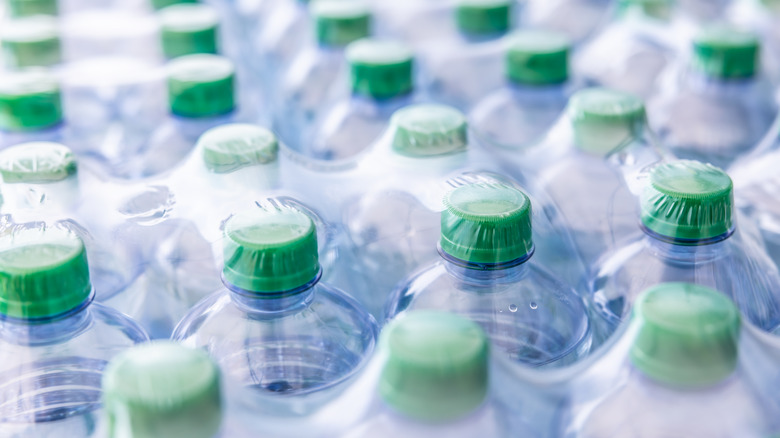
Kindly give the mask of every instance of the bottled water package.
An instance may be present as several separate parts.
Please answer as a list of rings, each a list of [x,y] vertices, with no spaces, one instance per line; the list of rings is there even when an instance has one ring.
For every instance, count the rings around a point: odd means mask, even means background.
[[[671,69],[663,80],[659,95],[648,103],[649,122],[666,146],[679,158],[693,159],[726,168],[742,155],[752,150],[768,134],[777,114],[777,107],[771,85],[762,72],[760,57],[761,44],[757,36],[749,32],[730,27],[706,27],[695,36],[692,46],[690,58]]]
[[[780,274],[759,243],[738,228],[733,206],[732,181],[725,172],[708,164],[685,160],[681,160],[658,165],[652,169],[641,197],[641,228],[644,234],[607,255],[600,261],[591,284],[597,311],[614,327],[627,318],[640,292],[649,287],[662,282],[683,281],[714,288],[732,299],[748,321],[767,332],[776,332],[780,321]]]
[[[552,275],[533,260],[534,244],[532,237],[531,202],[525,194],[515,188],[496,184],[471,184],[455,189],[447,195],[444,202],[447,208],[441,215],[441,239],[438,247],[442,259],[420,270],[397,287],[387,304],[388,318],[413,309],[437,309],[461,314],[481,325],[487,333],[496,349],[515,361],[536,367],[559,367],[576,361],[587,354],[591,345],[591,329],[586,301],[571,287]]]
[[[63,121],[61,90],[56,77],[41,71],[27,71],[12,73],[4,73],[0,75],[0,150],[20,143],[38,141],[62,141],[66,133]]]
[[[0,242],[0,352],[4,359],[0,367],[4,383],[0,391],[0,397],[4,402],[0,408],[0,437],[93,437],[101,410],[100,378],[107,361],[120,352],[148,338],[140,326],[119,312],[92,301],[95,295],[90,279],[88,261],[83,242],[72,232],[60,227],[29,227],[4,230]]]

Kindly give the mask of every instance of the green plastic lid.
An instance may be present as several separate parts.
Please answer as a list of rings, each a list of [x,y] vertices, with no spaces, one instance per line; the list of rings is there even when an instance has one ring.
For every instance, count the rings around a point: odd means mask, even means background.
[[[181,56],[195,54],[217,54],[217,33],[219,18],[216,11],[211,6],[194,3],[173,5],[160,10],[158,14],[161,25],[162,46],[165,56],[169,58],[175,58]]]
[[[89,298],[92,288],[90,281],[86,251],[80,238],[71,232],[58,228],[29,228],[17,230],[0,237],[0,314],[10,317],[22,319],[29,319],[51,317],[70,311],[80,306]]]
[[[444,252],[458,259],[473,263],[496,264],[516,260],[527,256],[533,251],[531,219],[531,202],[523,192],[514,188],[498,184],[471,184],[457,188],[446,195],[444,201],[446,209],[441,215],[441,233],[440,246]]]
[[[195,118],[215,116],[231,112],[235,108],[234,95],[234,87],[235,73],[233,63],[226,58],[220,56],[207,54],[196,54],[179,57],[169,62],[169,74],[168,78],[169,96],[172,113],[179,116]]]
[[[641,135],[645,129],[646,119],[644,103],[639,97],[629,93],[603,88],[589,88],[575,93],[570,100],[567,110],[568,115],[572,123],[575,145],[582,150],[592,154],[606,156],[620,149]]]
[[[238,214],[230,218],[225,225],[224,260],[223,277],[231,284],[248,291],[262,293],[287,291],[303,286],[316,278],[320,269],[318,258],[316,230],[311,218],[302,212],[291,208],[281,208],[277,210],[264,210],[258,209]]]
[[[472,35],[481,35],[498,34],[506,32],[510,27],[512,0],[459,0],[456,10],[456,20],[458,28],[461,32]]]
[[[660,235],[675,239],[696,240],[709,239],[729,234],[734,225],[732,217],[733,203],[733,186],[730,177],[723,171],[711,165],[689,160],[680,160],[660,165],[651,170],[649,182],[641,195],[641,220],[645,227]]]
[[[508,79],[516,83],[528,85],[537,85],[556,84],[564,82],[568,79],[569,70],[568,61],[571,43],[567,36],[561,33],[549,31],[529,31],[516,32],[511,38],[506,56],[506,72]]]
[[[664,283],[646,290],[638,299],[634,309],[634,317],[639,325],[637,336],[632,346],[630,357],[635,367],[651,378],[675,386],[704,386],[718,383],[730,375],[736,369],[740,319],[739,311],[727,296],[707,287],[686,283]]]
[[[317,41],[323,46],[344,46],[352,42],[369,36],[371,23],[371,14],[367,4],[361,1],[349,0],[322,0],[314,3],[310,7],[315,26]]]
[[[77,163],[74,155],[70,149],[62,144],[49,142],[31,142],[10,147],[0,151],[0,173],[3,183],[7,184],[16,183],[45,183],[61,181],[77,173]]]
[[[61,50],[57,20],[51,16],[40,15],[20,18],[5,22],[2,31],[2,48],[6,65],[16,68],[33,67],[45,67],[52,66],[61,62]]]
[[[0,129],[7,131],[31,131],[42,130],[56,125],[62,122],[62,113],[60,87],[54,76],[40,71],[21,71],[13,73],[4,74],[0,79]]]
[[[426,421],[445,421],[464,416],[480,406],[487,395],[489,343],[483,330],[475,323],[458,315],[432,311],[414,311],[390,323],[383,334],[383,347],[387,349],[388,358],[381,375],[378,391],[381,397],[391,407],[407,416]]]
[[[410,93],[413,89],[413,81],[412,72],[413,58],[411,50],[402,44],[394,42],[369,39],[362,39],[349,44],[346,50],[346,57],[350,65],[352,88],[354,93],[378,99],[386,99]]]
[[[278,151],[278,142],[276,137],[271,131],[259,126],[248,124],[226,124],[208,130],[199,138],[197,147],[201,149],[206,167],[216,173],[226,173],[247,166],[268,163],[276,160]]]
[[[180,4],[184,4],[199,3],[199,0],[151,0],[153,7],[157,10],[163,9],[172,5]]]
[[[10,17],[20,17],[38,15],[58,15],[58,0],[7,0],[8,9]]]
[[[637,12],[650,17],[662,20],[668,20],[672,15],[674,8],[674,0],[618,0],[617,8],[619,14],[623,14]]]
[[[212,438],[218,435],[222,418],[219,369],[204,350],[188,348],[169,341],[159,341],[136,346],[123,352],[111,360],[104,373],[102,381],[109,436],[119,438]]]
[[[760,41],[757,35],[751,32],[727,26],[713,26],[703,30],[694,38],[693,47],[693,58],[692,63],[694,68],[708,76],[724,79],[731,79],[748,78],[754,76],[760,68]]]
[[[394,151],[402,155],[413,157],[424,157],[437,156],[464,151],[468,144],[467,121],[465,115],[458,110],[449,106],[434,104],[418,104],[405,107],[395,112],[391,119],[391,125],[394,129],[392,145]]]

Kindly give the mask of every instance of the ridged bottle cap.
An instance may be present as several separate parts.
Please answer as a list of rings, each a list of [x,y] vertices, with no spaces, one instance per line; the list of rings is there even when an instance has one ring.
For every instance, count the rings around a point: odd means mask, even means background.
[[[455,189],[446,195],[444,201],[446,208],[441,217],[441,233],[440,246],[445,253],[458,259],[473,263],[496,264],[516,260],[527,256],[533,251],[531,219],[531,202],[525,194],[514,188],[497,184],[470,184]]]
[[[89,297],[92,290],[85,248],[80,238],[67,230],[56,228],[36,229],[17,230],[0,238],[0,314],[17,319],[31,319],[51,317],[68,312],[82,305]]]
[[[623,147],[641,135],[645,129],[646,121],[645,107],[643,101],[638,97],[629,93],[603,88],[590,88],[575,93],[569,101],[567,112],[572,124],[575,145],[586,152],[597,155],[607,155]]]
[[[109,436],[131,438],[213,438],[219,431],[222,418],[219,369],[204,350],[190,348],[168,341],[159,341],[136,346],[115,357],[106,368],[102,381]]]
[[[426,311],[414,311],[392,322],[385,330],[383,345],[387,348],[388,358],[381,375],[379,394],[389,406],[407,416],[426,421],[447,421],[466,415],[481,405],[487,395],[489,343],[483,330],[476,323],[457,315],[442,312]]]
[[[199,0],[152,0],[152,4],[155,9],[158,10],[168,7],[172,5],[181,4],[186,4],[199,3]]]
[[[510,28],[511,22],[511,13],[512,1],[508,0],[459,0],[456,9],[456,20],[458,28],[461,32],[471,35],[481,35],[500,34],[505,32]]]
[[[208,130],[199,138],[197,147],[202,151],[204,163],[209,170],[218,173],[226,173],[243,167],[271,162],[276,160],[278,151],[278,142],[276,136],[269,130],[259,126],[248,124],[226,124]]]
[[[172,113],[178,116],[195,118],[216,116],[231,112],[235,107],[234,85],[235,77],[235,70],[231,61],[221,56],[206,54],[196,54],[183,56],[170,61],[168,67],[168,77],[169,97]]]
[[[753,77],[759,69],[760,63],[760,40],[756,34],[736,28],[725,26],[714,26],[703,29],[694,39],[693,46],[693,67],[708,76],[724,79],[736,79]]]
[[[186,55],[197,54],[217,54],[217,31],[219,23],[219,18],[216,11],[208,5],[193,3],[172,5],[161,10],[157,13],[161,24],[161,32],[163,52],[167,58],[174,58]]]
[[[674,7],[674,0],[618,0],[617,7],[619,13],[626,13],[632,11],[638,11],[647,16],[663,20],[669,19],[672,15]]]
[[[51,16],[39,15],[15,19],[5,22],[2,31],[2,39],[1,43],[6,64],[15,68],[36,67],[47,67],[55,65],[61,62],[61,49],[57,19]]]
[[[14,73],[6,73],[0,79],[0,129],[7,131],[33,131],[40,130],[55,126],[62,122],[62,111],[60,87],[54,76],[40,71],[23,71]]]
[[[382,41],[371,39],[362,39],[349,44],[346,49],[346,57],[350,66],[352,89],[354,93],[378,99],[386,99],[408,94],[413,90],[413,78],[412,74],[413,58],[411,50],[402,44],[389,41]]]
[[[317,41],[323,46],[345,46],[355,41],[369,36],[371,23],[371,14],[368,6],[364,1],[350,0],[321,0],[310,5],[311,13],[314,19]]]
[[[653,379],[674,386],[704,386],[718,383],[733,373],[736,368],[740,325],[740,315],[738,310],[727,296],[707,287],[685,283],[665,283],[650,288],[641,295],[634,308],[634,316],[640,326],[630,352],[631,360],[635,367]]]
[[[54,16],[58,15],[58,0],[7,0],[8,12],[11,17],[21,17],[37,15],[50,15]]]
[[[424,157],[437,156],[464,151],[468,144],[468,127],[465,115],[458,110],[448,106],[436,104],[418,104],[405,107],[395,112],[391,119],[391,125],[394,133],[392,143],[393,150],[402,155],[413,157]]]
[[[0,151],[0,173],[3,183],[7,184],[20,183],[47,183],[61,181],[77,173],[77,162],[74,155],[70,149],[62,144],[49,142],[31,142],[17,145]]]
[[[508,79],[516,83],[530,85],[542,85],[563,83],[568,80],[569,70],[568,61],[571,44],[570,40],[563,34],[550,31],[534,31],[528,30],[518,32],[512,35],[506,57],[506,71]]]
[[[733,185],[729,176],[723,171],[711,165],[689,160],[679,160],[659,165],[652,169],[649,180],[641,196],[641,219],[644,226],[656,234],[674,239],[693,240],[709,239],[728,234],[733,228]]]
[[[318,259],[316,229],[310,217],[300,211],[289,208],[282,208],[278,210],[264,210],[258,209],[238,214],[230,218],[225,225],[224,262],[223,277],[231,284],[247,291],[260,293],[281,292],[298,288],[314,280],[318,275],[320,268]]]

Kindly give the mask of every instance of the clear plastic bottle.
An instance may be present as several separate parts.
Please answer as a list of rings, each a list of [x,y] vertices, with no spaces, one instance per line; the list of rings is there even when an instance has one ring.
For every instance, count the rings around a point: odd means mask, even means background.
[[[463,186],[449,193],[445,199],[446,210],[441,217],[441,237],[439,248],[442,260],[420,270],[397,287],[387,304],[388,319],[411,309],[437,309],[461,314],[478,323],[484,328],[497,350],[514,360],[535,367],[557,367],[574,362],[588,353],[591,345],[591,330],[586,302],[572,288],[550,274],[532,260],[534,249],[531,224],[531,203],[527,196],[517,189],[497,184],[473,184]]]
[[[249,38],[251,43],[252,55],[258,60],[254,66],[256,75],[262,80],[265,87],[269,90],[278,83],[279,75],[301,49],[312,33],[309,24],[308,2],[301,0],[276,0],[262,23],[264,25],[251,28]]]
[[[62,141],[64,134],[64,128],[60,85],[55,77],[47,73],[39,71],[23,71],[21,72],[4,72],[0,78],[0,149],[24,142],[41,141],[50,141],[57,142]]]
[[[719,167],[726,168],[742,155],[753,150],[768,133],[778,113],[772,87],[761,72],[760,54],[761,46],[760,40],[753,33],[726,26],[706,27],[696,35],[693,42],[691,58],[670,70],[657,97],[648,102],[648,112],[650,124],[663,142],[677,157],[708,162]]]
[[[741,357],[740,312],[727,297],[710,288],[684,283],[664,283],[649,289],[638,298],[632,319],[633,329],[624,334],[632,341],[628,357],[625,361],[620,384],[589,412],[574,436],[588,438],[621,436],[634,438],[679,436],[742,437],[769,437],[778,413],[771,410],[756,390],[764,383],[751,380],[744,370],[750,359]]]
[[[591,286],[597,311],[608,321],[612,330],[628,317],[640,292],[653,285],[664,282],[688,282],[714,288],[732,299],[748,321],[769,332],[776,331],[780,325],[780,274],[759,243],[737,229],[733,206],[732,181],[726,173],[713,166],[694,161],[682,160],[658,165],[652,169],[641,197],[641,227],[643,234],[607,255],[598,264]]]
[[[486,96],[475,105],[469,116],[473,128],[479,137],[486,142],[504,148],[517,150],[526,148],[540,141],[563,113],[570,96],[576,86],[569,73],[569,55],[571,44],[563,34],[544,31],[520,31],[507,38],[504,62],[506,78],[504,86]]]
[[[0,398],[5,401],[0,408],[0,435],[7,437],[83,437],[94,436],[101,409],[100,378],[107,361],[117,354],[137,343],[147,341],[148,337],[136,323],[117,311],[92,302],[95,293],[90,282],[87,256],[82,241],[74,234],[59,227],[13,229],[0,238],[0,268],[3,280],[0,284],[0,353],[4,359],[0,371],[4,384],[0,390]]]
[[[223,281],[224,287],[194,306],[175,329],[172,338],[190,346],[205,348],[219,364],[225,374],[256,390],[259,395],[265,397],[265,409],[284,409],[284,405],[308,399],[315,405],[342,390],[345,382],[360,369],[373,351],[378,330],[375,320],[347,294],[320,282],[321,268],[318,259],[316,229],[310,217],[297,210],[281,206],[276,208],[258,209],[233,215],[225,224]]]

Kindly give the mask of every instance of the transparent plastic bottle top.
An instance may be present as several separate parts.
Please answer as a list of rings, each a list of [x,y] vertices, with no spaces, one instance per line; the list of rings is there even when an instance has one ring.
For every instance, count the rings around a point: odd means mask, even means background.
[[[568,108],[568,115],[570,119],[574,137],[574,145],[581,150],[592,155],[607,156],[619,150],[638,137],[645,130],[646,122],[645,107],[642,100],[631,94],[608,89],[595,88],[583,90],[573,95]]]
[[[568,61],[571,44],[567,37],[562,34],[549,31],[521,31],[512,35],[506,53],[506,75],[508,80],[514,83],[524,85],[544,85],[559,84],[568,80],[569,74]]]
[[[353,0],[349,1],[323,0],[313,3],[310,7],[310,13],[312,17],[315,30],[315,36],[319,45],[325,47],[338,47],[345,46],[355,41],[369,36],[371,24],[371,12],[366,3]]]
[[[10,132],[25,132],[46,130],[62,123],[63,117],[60,87],[55,77],[47,73],[36,71],[5,73],[0,81],[0,130]]]
[[[143,438],[167,437],[174,438],[212,438],[219,436],[222,420],[222,402],[220,392],[220,377],[219,368],[203,350],[189,348],[170,342],[154,342],[132,348],[113,358],[107,367],[102,380],[107,421],[107,436],[114,437]]]
[[[192,54],[214,54],[218,53],[217,37],[219,24],[219,17],[216,10],[206,4],[190,3],[183,3],[166,7],[158,12],[160,22],[163,54],[169,59]]]
[[[275,135],[266,129],[258,126],[246,124],[227,124],[208,130],[199,139],[197,148],[202,151],[202,160],[210,171],[217,173],[228,173],[246,166],[269,163],[276,160],[278,152],[278,142]]]
[[[59,27],[56,17],[41,15],[37,15],[5,21],[3,27],[2,38],[0,42],[3,53],[3,60],[6,68],[46,67],[55,65],[61,62],[62,58]]]
[[[511,27],[512,1],[508,0],[459,0],[455,6],[455,19],[458,30],[463,34],[469,37],[475,37],[498,36],[503,34]]]
[[[50,15],[54,16],[58,15],[58,0],[6,0],[8,14],[12,17],[20,17],[38,15]]]
[[[0,152],[0,175],[4,184],[25,183],[35,184],[39,183],[60,182],[77,173],[77,162],[71,150],[65,146],[57,143],[39,142],[33,142],[10,147]]]
[[[234,93],[235,71],[233,64],[226,58],[220,56],[207,54],[193,54],[179,57],[171,61],[168,66],[168,85],[171,113],[179,117],[192,118],[212,117],[229,113],[235,109],[235,97]]]
[[[394,113],[391,120],[391,124],[395,129],[392,141],[392,148],[395,153],[405,156],[417,158],[440,156],[466,151],[468,143],[468,125],[465,116],[459,111],[448,106],[432,104],[421,104],[408,106]]]
[[[348,45],[346,51],[346,57],[350,67],[352,90],[355,94],[379,100],[393,98],[411,93],[413,89],[413,56],[411,51],[403,45],[395,42],[370,39],[362,39]]]

